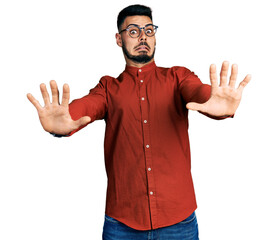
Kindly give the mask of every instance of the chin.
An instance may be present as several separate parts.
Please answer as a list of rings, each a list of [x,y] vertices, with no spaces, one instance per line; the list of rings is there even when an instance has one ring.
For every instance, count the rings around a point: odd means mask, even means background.
[[[136,55],[139,56],[149,56],[149,58],[152,54],[146,51],[141,51]]]

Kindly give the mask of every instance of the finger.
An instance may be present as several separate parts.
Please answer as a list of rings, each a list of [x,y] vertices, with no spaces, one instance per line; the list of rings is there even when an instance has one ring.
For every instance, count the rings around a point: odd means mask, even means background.
[[[242,92],[245,86],[249,83],[251,79],[251,75],[249,73],[240,84],[239,83],[238,89],[241,93]]]
[[[85,117],[82,117],[79,119],[75,121],[75,127],[76,129],[87,124],[91,121],[91,118],[87,116],[83,116]]]
[[[69,103],[70,93],[69,85],[68,84],[64,84],[63,87],[63,92],[62,101],[61,105],[66,106],[68,106]]]
[[[186,108],[190,110],[197,111],[205,111],[204,106],[203,104],[199,104],[194,102],[189,102],[191,103],[186,104]]]
[[[53,104],[57,104],[58,106],[59,102],[59,93],[56,81],[55,80],[51,80],[50,83],[51,90],[52,94],[52,102]]]
[[[44,102],[46,106],[50,105],[49,95],[45,84],[43,82],[41,85],[40,83],[40,88],[42,95],[42,96],[44,100]]]
[[[217,81],[216,66],[215,64],[211,64],[210,67],[210,76],[211,86],[214,88],[218,86]]]
[[[39,102],[38,101],[38,100],[33,97],[32,94],[28,93],[27,96],[28,100],[34,105],[38,112],[42,110],[43,109]]]
[[[229,66],[229,62],[228,61],[224,61],[221,68],[220,77],[220,86],[222,87],[227,85],[227,78]]]
[[[237,79],[238,70],[238,66],[235,64],[232,65],[232,66],[230,79],[229,84],[230,87],[235,88],[236,79]]]

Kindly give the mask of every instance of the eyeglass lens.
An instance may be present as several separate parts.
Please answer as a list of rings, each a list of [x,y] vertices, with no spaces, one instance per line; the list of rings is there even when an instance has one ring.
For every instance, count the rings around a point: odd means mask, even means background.
[[[135,25],[130,25],[128,28],[129,35],[134,38],[140,37],[139,36],[141,32],[139,27]],[[152,25],[147,25],[149,26],[144,27],[145,34],[150,37],[154,35],[156,31],[156,27]]]

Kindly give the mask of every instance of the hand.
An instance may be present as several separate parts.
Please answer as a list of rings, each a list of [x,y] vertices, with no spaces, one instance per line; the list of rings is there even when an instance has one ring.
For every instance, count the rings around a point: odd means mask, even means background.
[[[45,105],[43,108],[38,101],[28,92],[27,97],[32,104],[34,105],[37,110],[41,124],[45,131],[61,135],[65,135],[69,134],[73,130],[77,129],[83,125],[87,124],[92,120],[87,116],[83,117],[76,121],[73,121],[70,115],[69,110],[68,103],[69,105],[70,91],[68,84],[64,84],[63,89],[62,104],[59,103],[59,93],[58,88],[56,83],[53,79],[50,84],[52,95],[52,104],[50,101],[48,92],[46,88],[45,84],[41,84],[40,88]]]
[[[211,95],[208,101],[202,104],[191,102],[186,105],[188,109],[202,112],[210,115],[219,117],[222,116],[229,116],[234,114],[240,103],[244,87],[248,84],[251,79],[251,75],[247,75],[244,79],[239,85],[237,89],[235,89],[235,85],[237,77],[238,69],[237,65],[235,64],[232,65],[231,74],[229,84],[227,84],[227,76],[229,67],[229,63],[226,61],[224,61],[221,68],[220,77],[220,85],[217,84],[216,66],[213,63],[210,67],[211,94]]]

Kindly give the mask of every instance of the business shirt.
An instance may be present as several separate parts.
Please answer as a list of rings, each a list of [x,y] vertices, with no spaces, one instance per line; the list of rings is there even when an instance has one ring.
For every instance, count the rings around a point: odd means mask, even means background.
[[[191,101],[201,103],[205,102],[210,98],[211,89],[209,85],[203,84],[195,74],[185,67],[179,67],[165,68],[156,66],[154,61],[141,68],[126,66],[125,70],[116,78],[108,76],[102,77],[97,85],[84,97],[73,101],[69,106],[70,115],[74,121],[83,116],[90,116],[92,121],[104,119],[106,123],[104,146],[105,167],[108,179],[105,214],[137,230],[148,230],[173,225],[190,216],[197,207],[191,173],[191,163],[188,130],[188,111],[185,104]],[[72,135],[81,128],[70,133]]]

